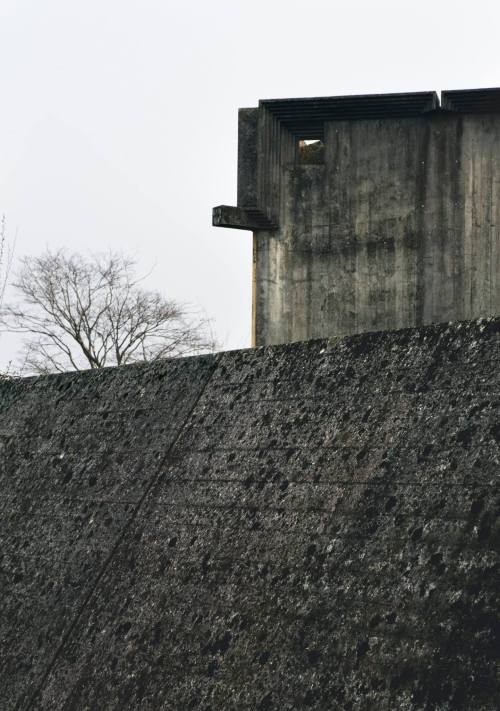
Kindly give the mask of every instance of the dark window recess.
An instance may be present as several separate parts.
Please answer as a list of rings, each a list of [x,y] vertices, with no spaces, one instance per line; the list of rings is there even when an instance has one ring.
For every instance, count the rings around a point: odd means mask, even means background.
[[[320,140],[310,140],[304,139],[299,141],[298,146],[298,155],[299,163],[305,165],[319,165],[324,164],[324,152],[325,148],[324,143]]]

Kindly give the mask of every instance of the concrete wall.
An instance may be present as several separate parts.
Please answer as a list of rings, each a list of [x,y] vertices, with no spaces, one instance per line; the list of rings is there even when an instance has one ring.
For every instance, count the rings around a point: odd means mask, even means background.
[[[87,372],[0,383],[0,709],[21,711],[160,710],[185,711],[399,711],[494,711],[500,697],[498,670],[500,587],[500,398],[500,320],[357,336]]]
[[[444,91],[442,106],[434,93],[261,101],[258,108],[240,110],[239,131],[238,208],[224,208],[213,224],[254,230],[254,345],[263,345],[500,314],[500,90]],[[322,138],[324,145],[324,165],[306,165],[300,160],[299,139]]]
[[[256,345],[478,317],[500,313],[500,115],[468,115],[439,113],[419,118],[343,121],[328,122],[325,127],[325,163],[321,166],[288,163],[282,166],[282,198],[279,208],[279,230],[258,232],[255,236],[256,265],[255,288]]]

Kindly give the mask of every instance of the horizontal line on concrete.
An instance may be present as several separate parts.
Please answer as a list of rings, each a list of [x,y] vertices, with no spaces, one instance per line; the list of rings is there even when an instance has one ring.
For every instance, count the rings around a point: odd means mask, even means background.
[[[175,484],[179,482],[200,483],[206,484],[219,483],[223,483],[238,484],[248,486],[249,493],[253,491],[257,487],[259,483],[264,482],[264,487],[274,485],[276,489],[280,489],[280,485],[285,479],[290,486],[293,484],[317,487],[334,486],[362,486],[366,485],[373,486],[441,486],[444,484],[447,486],[460,486],[467,489],[467,484],[462,481],[453,481],[447,480],[443,481],[425,480],[421,481],[415,480],[408,481],[400,480],[374,480],[370,479],[362,480],[353,480],[349,479],[341,480],[317,482],[305,480],[288,480],[285,476],[278,481],[255,480],[252,485],[246,485],[244,479],[218,479],[184,478],[177,479],[174,477],[162,483],[167,484]],[[477,482],[469,485],[474,488],[477,488]]]
[[[217,375],[216,371],[211,387],[211,391],[215,390],[230,389],[240,389],[245,385],[251,388],[255,385],[271,385],[278,384],[282,386],[290,383],[296,390],[297,384],[293,378],[268,379],[255,379],[250,377],[239,380],[226,380]],[[323,359],[332,357],[337,355],[334,348],[331,347],[331,339],[326,338],[314,339],[318,348],[323,348],[324,350],[316,352],[313,366],[317,365],[318,376],[324,379],[328,379],[329,374],[319,372]],[[378,332],[374,331],[361,333],[356,336],[340,336],[333,338],[335,346],[337,342],[355,347],[357,338],[361,336],[370,336],[374,337],[381,336],[399,336],[400,331],[396,329],[385,332]],[[391,348],[395,348],[407,354],[408,347],[408,343],[398,343],[397,341],[391,344]],[[500,345],[500,335],[493,334],[488,338],[488,342],[492,342],[496,345]],[[407,372],[407,366],[400,365],[396,364],[393,372]],[[471,389],[478,385],[482,385],[482,383],[475,383],[470,380],[465,380]],[[439,386],[434,389],[444,389],[448,390],[457,387],[456,384],[444,387]],[[392,388],[390,392],[406,392],[401,388]],[[335,384],[335,379],[340,378],[338,374],[332,376],[330,382]],[[444,355],[442,363],[443,366],[452,364],[453,363],[447,363]],[[133,406],[128,410],[122,411],[129,414],[135,409]],[[293,397],[280,398],[284,400],[289,399],[301,399],[301,397]],[[150,408],[152,411],[161,410],[165,408]],[[205,397],[213,398],[213,391]],[[395,353],[391,350],[390,353],[392,358]],[[303,397],[311,397],[305,392]],[[490,383],[484,383],[484,385],[489,387]],[[456,360],[453,364],[456,368]],[[375,363],[372,369],[376,369]],[[169,413],[173,409],[169,407]],[[251,368],[251,364],[249,364],[249,369]],[[460,380],[458,384],[462,384]],[[341,378],[343,373],[340,373]],[[249,353],[251,357],[251,351]]]
[[[216,518],[202,523],[191,521],[180,521],[166,520],[166,525],[172,530],[168,531],[156,528],[142,529],[144,534],[142,539],[147,542],[147,548],[162,547],[176,527],[189,529],[194,528],[210,530],[227,526],[227,519],[222,520],[219,525]],[[357,518],[363,515],[363,509],[353,509],[349,511],[314,509],[305,510],[301,509],[276,509],[250,508],[257,514],[266,514],[273,510],[285,514],[291,513],[326,514],[331,515],[333,522],[336,517],[340,519]],[[304,536],[304,529],[300,530],[301,522],[293,523],[287,522],[284,515],[283,527],[267,527],[251,528],[252,522],[248,521],[249,526],[240,530],[243,534],[253,533],[258,534],[283,532],[285,538],[295,535]],[[100,553],[106,555],[108,551],[108,546],[92,548],[84,547],[85,542],[91,545],[93,541],[102,540],[109,542],[105,535],[110,529],[99,531],[99,535],[88,539],[82,536],[78,541],[83,546],[78,549],[86,558]],[[473,527],[478,525],[467,515],[456,516],[446,515],[433,515],[425,513],[425,522],[434,521],[440,521],[452,523],[466,523]],[[64,543],[67,547],[68,553],[75,559],[75,549],[72,544],[73,539],[69,540],[67,536],[62,536],[55,537],[49,536],[50,541]],[[25,549],[15,550],[15,558],[34,559],[40,561],[40,555],[33,556]],[[423,522],[421,514],[404,512],[400,514],[406,522],[411,521]],[[394,517],[394,512],[381,511],[369,521],[383,518],[389,520]],[[339,536],[345,540],[363,540],[367,536],[360,530],[359,535]],[[138,519],[140,526],[148,524],[147,519]],[[339,537],[338,534],[320,534],[324,536]],[[5,568],[0,573],[6,574]],[[164,532],[164,537],[158,534]],[[45,560],[50,561],[50,555]],[[119,527],[114,533],[119,532]],[[235,508],[235,511],[242,511]]]
[[[295,536],[300,536],[303,541],[304,530],[295,530],[300,528],[300,523],[291,526],[285,519],[281,527],[270,527],[265,525],[267,521],[263,520],[263,525],[258,528],[252,528],[248,527],[243,529],[245,535],[252,533],[260,536],[263,532],[270,533],[277,533],[284,532],[284,537]],[[209,521],[204,522],[169,520],[167,522],[168,526],[175,530],[174,527],[188,529],[195,529],[210,530],[213,528],[220,528],[227,524],[227,519],[220,520],[214,519]],[[468,516],[457,517],[445,516],[426,516],[425,521],[440,521],[452,523],[462,522],[467,523],[471,523]],[[357,537],[350,531],[348,536],[343,535],[343,540],[361,540],[366,537],[361,531]],[[420,515],[403,513],[405,521],[411,520],[420,521],[422,520]],[[322,533],[321,537],[332,536],[332,534]],[[387,517],[390,517],[390,513],[381,512]]]
[[[159,506],[159,508],[176,510],[183,509],[196,509],[212,511],[212,510],[235,511],[272,512],[278,512],[283,514],[298,513],[323,513],[333,515],[351,515],[354,513],[362,513],[362,507],[346,512],[341,512],[336,510],[335,505],[331,508],[317,507],[313,506],[309,507],[264,506],[225,504],[199,504],[183,502],[178,504],[174,503],[169,503],[165,506]],[[389,515],[384,512],[380,512],[385,515]]]

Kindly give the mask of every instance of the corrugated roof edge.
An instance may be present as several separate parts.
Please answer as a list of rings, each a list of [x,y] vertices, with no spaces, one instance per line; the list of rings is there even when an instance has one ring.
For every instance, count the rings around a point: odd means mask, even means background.
[[[370,119],[400,117],[414,117],[439,108],[439,98],[436,92],[417,92],[410,93],[370,94],[362,95],[259,100],[259,107],[266,109],[293,133],[300,137],[323,139],[323,122],[337,120]]]
[[[260,99],[259,107],[265,108],[292,132],[300,137],[322,138],[324,121],[414,117],[439,109],[463,113],[500,113],[500,88],[484,88],[465,90],[447,90],[442,92],[441,101],[436,91],[424,92],[376,94],[274,99]]]
[[[483,88],[464,90],[446,90],[441,93],[441,105],[443,109],[463,113],[500,113],[500,88]]]

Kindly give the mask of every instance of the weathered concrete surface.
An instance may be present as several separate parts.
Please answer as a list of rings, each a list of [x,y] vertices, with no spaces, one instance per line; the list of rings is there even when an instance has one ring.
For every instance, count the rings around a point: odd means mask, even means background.
[[[59,376],[2,385],[2,537],[1,709],[235,709],[465,710],[492,711],[498,708],[499,598],[500,320],[493,320],[318,341],[76,375]]]
[[[239,127],[238,215],[249,207],[266,215],[276,228],[228,218],[221,226],[237,226],[254,230],[254,344],[265,345],[487,316],[500,315],[500,90],[445,92],[442,110],[432,93],[425,94],[262,101],[258,109],[240,110]],[[300,148],[300,139],[320,138],[324,141],[324,164],[312,165]]]
[[[210,358],[188,361],[171,361],[152,366],[111,369],[0,384],[0,554],[1,558],[0,627],[0,709],[24,708],[43,677],[53,656],[94,589],[102,569],[131,524],[137,508],[158,474],[159,468],[215,364]]]
[[[325,162],[323,166],[297,165],[283,170],[284,197],[280,210],[280,230],[257,233],[256,310],[256,343],[277,343],[328,335],[336,335],[500,314],[500,116],[469,116],[437,114],[429,117],[328,123],[325,132]]]

